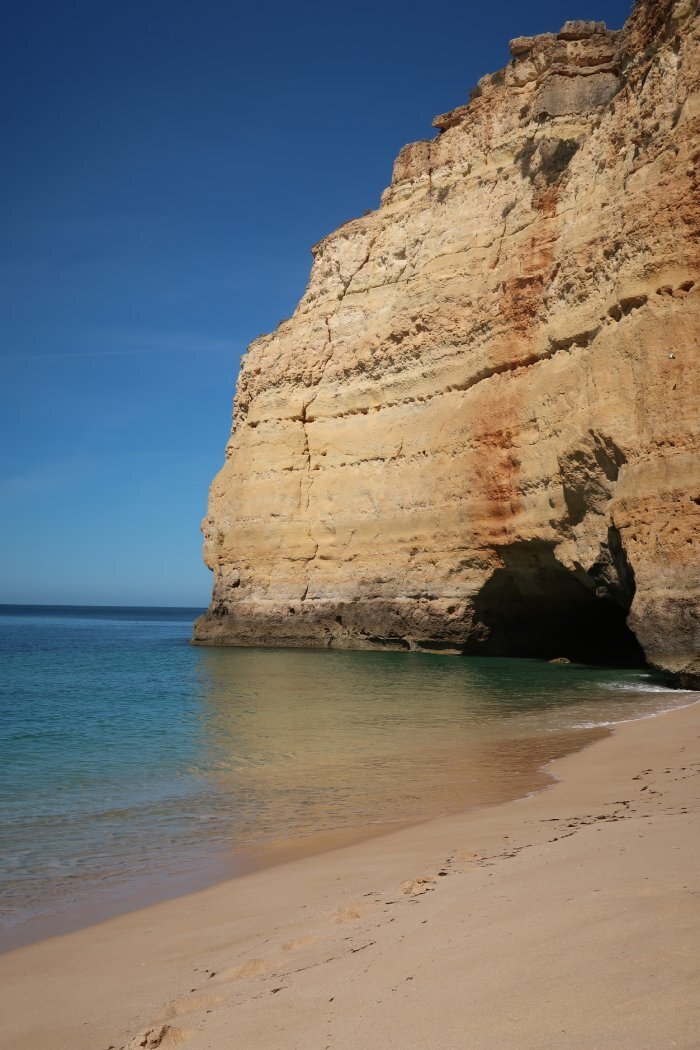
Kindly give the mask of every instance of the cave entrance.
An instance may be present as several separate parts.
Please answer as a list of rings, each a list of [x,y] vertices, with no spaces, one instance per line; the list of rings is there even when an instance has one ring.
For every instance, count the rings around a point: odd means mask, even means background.
[[[643,666],[645,662],[642,648],[626,622],[634,591],[634,579],[620,546],[610,542],[605,549],[602,578],[596,579],[594,571],[582,581],[555,559],[552,547],[539,541],[512,545],[501,552],[503,567],[495,572],[482,589],[475,603],[475,620],[482,624],[483,640],[465,646],[465,653],[550,659],[566,657],[575,662],[624,666]]]

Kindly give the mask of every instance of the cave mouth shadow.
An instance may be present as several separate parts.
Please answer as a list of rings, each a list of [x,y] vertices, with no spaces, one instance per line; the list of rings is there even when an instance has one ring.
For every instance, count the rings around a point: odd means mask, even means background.
[[[526,657],[550,660],[563,657],[579,663],[632,667],[646,666],[643,650],[626,622],[634,591],[633,576],[629,587],[612,598],[591,579],[589,586],[558,562],[550,546],[539,543],[522,543],[502,552],[503,568],[496,570],[481,590],[474,604],[475,622],[481,625],[482,638],[464,645],[464,655],[482,655]]]

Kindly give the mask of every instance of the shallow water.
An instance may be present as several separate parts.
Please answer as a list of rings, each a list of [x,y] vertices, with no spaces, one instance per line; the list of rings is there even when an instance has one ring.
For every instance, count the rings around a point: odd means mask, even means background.
[[[323,833],[415,820],[525,793],[544,781],[538,767],[550,758],[576,748],[591,735],[584,730],[690,702],[695,696],[667,689],[649,673],[507,660],[405,654],[191,648],[187,643],[196,610],[40,608],[0,606],[0,814],[0,946],[11,947],[235,874],[279,844]]]

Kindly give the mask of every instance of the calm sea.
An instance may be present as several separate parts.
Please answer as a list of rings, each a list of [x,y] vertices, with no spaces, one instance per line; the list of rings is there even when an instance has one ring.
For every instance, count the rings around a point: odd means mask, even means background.
[[[539,769],[548,759],[579,747],[601,726],[690,702],[694,696],[667,689],[648,672],[551,665],[532,661],[401,654],[192,648],[187,644],[196,609],[114,608],[0,606],[0,898],[0,948],[12,947],[231,876],[303,840],[327,842],[324,836],[423,818],[523,794],[544,781]]]

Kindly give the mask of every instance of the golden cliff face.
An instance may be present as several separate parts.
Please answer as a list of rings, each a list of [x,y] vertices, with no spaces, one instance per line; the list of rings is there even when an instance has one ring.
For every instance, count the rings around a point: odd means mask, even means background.
[[[438,137],[403,148],[379,209],[344,225],[316,246],[309,285],[292,318],[252,344],[241,365],[226,463],[212,485],[205,532],[205,558],[215,577],[212,605],[195,627],[195,642],[414,649],[631,659],[641,654],[682,682],[700,684],[698,539],[700,514],[698,339],[700,330],[700,32],[695,4],[686,0],[642,0],[620,33],[591,22],[568,22],[559,33],[514,40],[510,65],[480,82],[470,103],[435,119]]]

